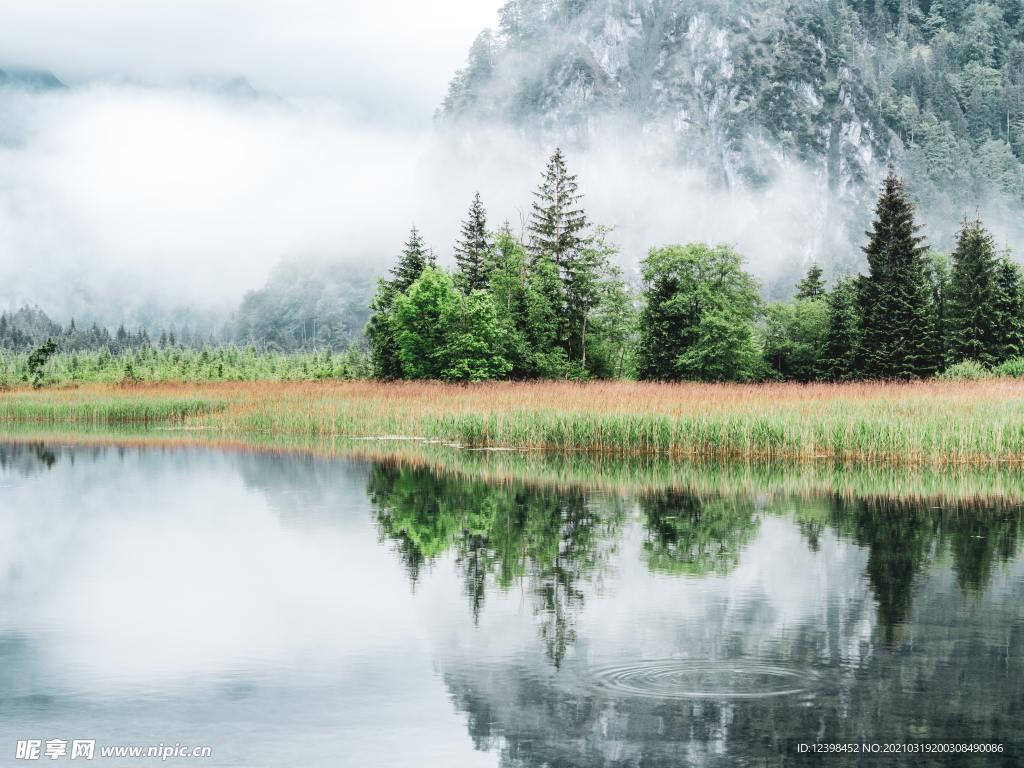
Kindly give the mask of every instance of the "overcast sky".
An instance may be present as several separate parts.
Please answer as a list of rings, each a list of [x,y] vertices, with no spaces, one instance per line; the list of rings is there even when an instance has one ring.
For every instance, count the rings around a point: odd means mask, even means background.
[[[348,105],[352,111],[392,120],[427,121],[442,99],[452,73],[464,63],[471,42],[482,29],[495,24],[501,0],[88,0],[0,0],[0,66],[47,69],[71,84],[98,78],[126,78],[150,84],[179,85],[198,78],[246,78],[257,88],[288,96],[311,95],[331,97]]]

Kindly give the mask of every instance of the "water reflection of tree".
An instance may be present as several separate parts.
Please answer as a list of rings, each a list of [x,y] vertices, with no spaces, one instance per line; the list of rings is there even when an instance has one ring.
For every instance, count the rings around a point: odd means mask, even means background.
[[[550,658],[558,667],[575,639],[575,618],[583,603],[583,585],[599,570],[621,518],[621,510],[600,496],[513,483],[496,485],[409,467],[378,465],[372,471],[370,490],[382,536],[393,541],[414,583],[424,565],[445,553],[454,553],[474,617],[478,619],[489,588],[507,589],[520,582],[529,586],[542,638]],[[1020,509],[1003,505],[961,505],[947,510],[925,501],[836,497],[800,501],[793,506],[794,519],[813,552],[818,550],[823,533],[829,529],[867,549],[866,575],[877,603],[877,616],[887,644],[897,644],[912,613],[915,587],[921,575],[941,556],[950,556],[961,590],[979,596],[985,592],[998,565],[1009,560],[1017,552],[1021,522]],[[725,575],[737,566],[743,550],[757,534],[761,518],[750,495],[699,494],[685,490],[665,490],[638,498],[647,531],[644,549],[648,566],[654,572],[687,576]]]
[[[644,513],[648,536],[644,546],[649,568],[653,571],[674,574],[699,576],[711,573],[725,575],[738,564],[742,548],[750,542],[756,533],[759,523],[752,499],[744,497],[699,496],[686,490],[669,490],[641,497],[639,504]]]
[[[575,618],[583,604],[585,582],[599,575],[623,518],[621,506],[615,501],[573,490],[538,489],[519,483],[494,485],[413,467],[377,465],[371,471],[369,491],[382,537],[392,541],[414,583],[424,566],[448,551],[454,554],[475,619],[479,618],[488,588],[507,589],[518,583],[527,583],[540,624],[539,631],[550,660],[559,667],[575,638]]]
[[[940,556],[949,551],[959,585],[963,591],[979,595],[986,590],[998,564],[1008,562],[1017,553],[1021,520],[1020,509],[1003,505],[961,504],[954,508],[942,508],[925,501],[906,501],[887,499],[849,500],[835,497],[832,501],[833,522],[837,531],[868,549],[867,575],[878,604],[878,618],[889,644],[900,639],[902,627],[910,620],[916,579]]]
[[[678,700],[620,694],[596,684],[589,645],[594,640],[581,629],[577,642],[583,651],[567,659],[557,676],[545,673],[539,652],[481,665],[464,652],[442,660],[445,681],[478,749],[495,750],[502,766],[818,765],[820,756],[796,754],[795,742],[921,741],[1000,743],[1005,755],[961,755],[954,762],[965,765],[1012,765],[1024,748],[1024,732],[1018,726],[1024,682],[1024,640],[1019,611],[1024,585],[1017,579],[983,600],[962,600],[963,593],[986,592],[1000,563],[1013,559],[1018,551],[1021,514],[1015,507],[974,505],[942,510],[927,502],[818,498],[775,508],[775,513],[792,512],[794,521],[835,569],[820,583],[827,608],[778,627],[770,599],[760,592],[749,594],[750,610],[732,612],[731,634],[747,639],[738,656],[768,648],[781,666],[808,670],[807,684],[813,698],[782,697]],[[641,503],[648,522],[648,551],[672,554],[707,551],[686,542],[728,542],[744,542],[744,535],[715,529],[715,508],[724,520],[745,505],[676,493],[650,497]],[[627,659],[639,659],[665,635],[694,658],[713,657],[729,644],[729,631],[708,631],[709,622],[700,617],[648,622]],[[697,563],[732,567],[735,559],[685,556],[675,573],[693,573]],[[930,568],[949,562],[957,578],[922,579]],[[907,767],[920,764],[920,755],[900,754],[883,763]],[[878,608],[860,600],[867,591],[858,585],[862,565]],[[876,609],[882,633],[865,633],[864,618]],[[861,755],[837,755],[830,761],[838,765],[859,765]],[[755,514],[742,514],[736,528],[743,528]],[[851,556],[857,547],[865,549],[864,556]],[[895,643],[905,635],[915,642]]]
[[[39,472],[52,469],[59,459],[56,452],[44,443],[40,442],[24,443],[0,444],[0,472],[13,471],[27,477]]]

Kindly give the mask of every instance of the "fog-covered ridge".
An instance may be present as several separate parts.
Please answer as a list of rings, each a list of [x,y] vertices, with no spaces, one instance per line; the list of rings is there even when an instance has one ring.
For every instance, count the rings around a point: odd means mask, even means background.
[[[860,219],[850,208],[864,209],[883,165],[892,160],[905,172],[934,242],[946,246],[952,234],[950,222],[980,206],[1012,242],[1020,238],[1014,219],[1024,199],[1024,31],[1019,4],[928,0],[886,4],[853,0],[769,2],[762,0],[511,0],[501,9],[498,28],[483,32],[471,49],[467,66],[454,77],[442,111],[447,120],[495,120],[516,125],[525,133],[569,139],[582,147],[606,142],[610,126],[635,125],[634,141],[661,145],[663,159],[706,173],[709,184],[734,191],[766,189],[791,176],[794,165],[808,170],[811,189],[792,198],[802,217],[824,233],[806,249],[825,261],[841,256],[857,261],[855,249],[837,255],[826,234],[838,224],[858,236]]]

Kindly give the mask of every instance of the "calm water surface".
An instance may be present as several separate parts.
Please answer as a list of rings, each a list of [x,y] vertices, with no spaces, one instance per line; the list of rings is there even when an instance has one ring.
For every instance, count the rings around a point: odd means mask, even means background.
[[[95,739],[98,745],[209,744],[213,757],[165,763],[216,766],[320,766],[1019,765],[1024,758],[1024,560],[1020,557],[1021,509],[1006,505],[948,508],[932,503],[789,497],[773,492],[701,495],[677,490],[639,496],[543,490],[520,484],[488,485],[426,470],[362,462],[202,450],[83,448],[42,444],[0,446],[0,765],[32,764],[14,759],[18,739]],[[801,755],[798,744],[814,742],[957,742],[1002,744],[1004,754],[970,757]],[[160,759],[101,760],[92,765],[157,765]]]

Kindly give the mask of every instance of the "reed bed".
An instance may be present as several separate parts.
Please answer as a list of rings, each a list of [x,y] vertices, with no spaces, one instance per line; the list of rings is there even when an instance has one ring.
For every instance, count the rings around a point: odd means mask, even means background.
[[[437,383],[321,382],[274,382],[207,384],[158,384],[129,388],[95,385],[63,390],[16,390],[0,393],[0,423],[161,423],[202,430],[227,438],[420,439],[473,448],[501,448],[600,455],[745,460],[829,460],[941,465],[1024,461],[1024,381],[1001,379],[975,382],[726,385],[611,382],[577,384],[568,382],[498,383],[464,386]]]
[[[224,410],[226,401],[197,396],[186,392],[158,391],[148,388],[144,393],[125,390],[118,392],[96,392],[82,393],[76,390],[48,390],[40,392],[26,390],[0,394],[0,437],[6,424],[87,425],[165,425],[184,424],[192,419]]]

